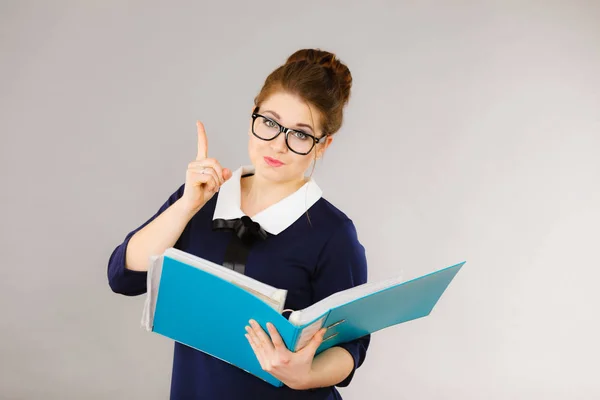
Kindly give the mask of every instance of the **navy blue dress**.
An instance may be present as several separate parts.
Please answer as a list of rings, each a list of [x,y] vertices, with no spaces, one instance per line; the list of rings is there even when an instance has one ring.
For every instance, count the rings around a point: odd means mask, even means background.
[[[253,278],[288,291],[285,308],[295,310],[302,309],[334,293],[367,282],[367,268],[365,251],[358,239],[354,224],[346,215],[322,197],[319,187],[312,180],[302,188],[287,198],[253,217],[268,234],[266,239],[253,244],[247,255],[244,273]],[[305,400],[342,399],[335,386],[342,387],[349,385],[357,369],[364,361],[370,340],[370,334],[354,341],[337,345],[349,351],[354,360],[354,367],[350,375],[333,387],[304,390],[294,390],[285,386],[278,388],[238,368],[199,351],[175,342],[171,387],[171,399],[299,399]],[[222,265],[226,251],[234,232],[213,230],[212,220],[219,218],[235,218],[244,215],[240,208],[240,179],[252,173],[252,167],[242,167],[222,186],[220,190],[188,223],[174,247]],[[128,234],[122,243],[113,250],[108,263],[108,278],[110,287],[114,292],[129,296],[145,294],[147,273],[125,269],[125,253],[130,238],[183,195],[183,184],[149,220]]]

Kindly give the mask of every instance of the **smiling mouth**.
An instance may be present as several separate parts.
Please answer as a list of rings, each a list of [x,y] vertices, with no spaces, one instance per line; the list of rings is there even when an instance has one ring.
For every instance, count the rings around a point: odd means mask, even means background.
[[[278,160],[268,157],[264,157],[265,162],[269,165],[274,167],[278,167],[284,165],[284,163]]]

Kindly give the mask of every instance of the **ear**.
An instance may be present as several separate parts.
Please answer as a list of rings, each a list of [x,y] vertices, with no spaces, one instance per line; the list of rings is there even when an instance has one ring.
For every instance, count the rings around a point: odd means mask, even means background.
[[[326,150],[334,140],[333,136],[329,135],[328,137],[327,135],[326,141],[320,145],[317,149],[317,159],[320,159],[323,155]]]

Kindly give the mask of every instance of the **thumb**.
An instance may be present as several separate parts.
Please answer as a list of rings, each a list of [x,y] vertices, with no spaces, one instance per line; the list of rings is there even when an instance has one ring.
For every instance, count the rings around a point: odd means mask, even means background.
[[[232,177],[232,171],[230,169],[226,168],[224,168],[223,171],[223,177],[224,181],[226,181]]]
[[[316,353],[317,350],[323,341],[323,338],[326,332],[326,328],[323,328],[317,332],[312,338],[309,343],[304,348],[312,354]]]

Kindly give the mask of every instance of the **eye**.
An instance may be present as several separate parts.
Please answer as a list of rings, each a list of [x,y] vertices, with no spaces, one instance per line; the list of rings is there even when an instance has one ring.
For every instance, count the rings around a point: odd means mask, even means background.
[[[294,131],[294,135],[297,139],[302,140],[308,140],[309,138],[309,136],[303,132],[299,131]]]
[[[264,123],[267,127],[272,128],[276,127],[276,124],[272,121],[268,119],[264,119]]]

